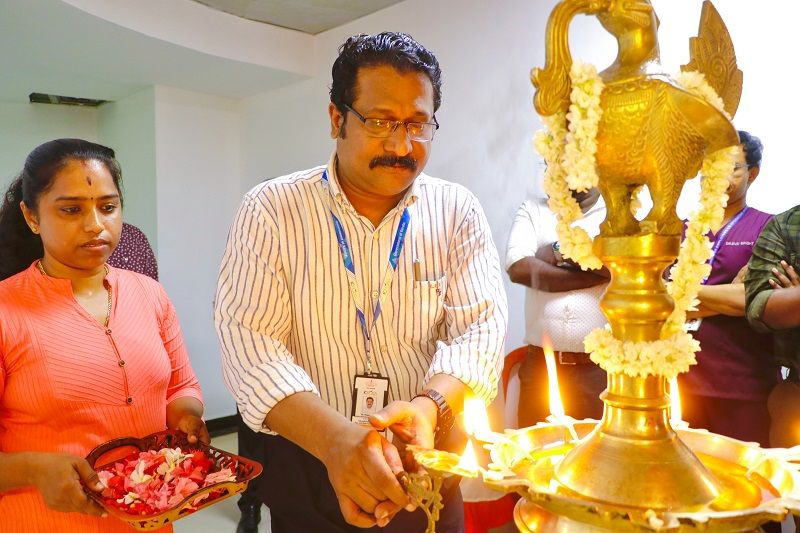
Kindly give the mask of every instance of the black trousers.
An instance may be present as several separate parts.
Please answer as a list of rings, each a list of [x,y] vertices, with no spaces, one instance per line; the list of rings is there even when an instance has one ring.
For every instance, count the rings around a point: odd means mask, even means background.
[[[355,533],[366,532],[409,533],[423,533],[428,522],[422,510],[418,509],[412,513],[401,510],[385,528],[376,527],[364,529],[347,524],[341,514],[337,498],[329,481],[325,466],[311,454],[280,436],[262,435],[264,469],[258,484],[258,496],[269,508],[273,533]],[[464,533],[463,502],[458,484],[461,478],[448,478],[443,485],[442,492],[444,506],[435,530],[440,533]]]
[[[588,364],[568,365],[557,364],[556,368],[561,396],[566,414],[577,419],[592,418],[598,420],[602,418],[604,405],[599,396],[607,387],[607,374],[603,369],[592,363]],[[527,427],[544,420],[550,414],[547,370],[545,358],[541,353],[541,348],[530,347],[519,368],[520,392],[518,407],[518,427]]]
[[[267,435],[252,430],[246,425],[237,409],[236,417],[237,419],[237,432],[238,454],[250,459],[257,461],[263,465],[264,461],[264,450]],[[238,503],[240,510],[244,511],[247,507],[261,504],[258,494],[258,484],[264,476],[262,475],[251,481],[246,489],[240,496]]]

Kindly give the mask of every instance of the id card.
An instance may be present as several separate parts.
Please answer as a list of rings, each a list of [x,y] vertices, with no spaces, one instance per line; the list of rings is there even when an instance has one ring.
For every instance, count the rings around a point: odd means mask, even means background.
[[[352,405],[351,420],[356,423],[362,425],[369,426],[369,416],[380,410],[387,405],[388,401],[389,378],[381,376],[378,374],[355,375],[352,396]]]
[[[684,325],[685,331],[690,332],[697,332],[699,329],[702,322],[702,318],[695,318],[693,319],[687,319]]]

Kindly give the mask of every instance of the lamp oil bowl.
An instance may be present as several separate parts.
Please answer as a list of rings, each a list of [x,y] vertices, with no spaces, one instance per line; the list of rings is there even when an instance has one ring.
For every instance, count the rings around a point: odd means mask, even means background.
[[[587,498],[558,481],[557,470],[576,443],[565,441],[563,427],[556,424],[540,424],[533,427],[509,432],[492,446],[493,467],[505,476],[501,479],[483,481],[498,490],[519,492],[524,498],[515,511],[515,520],[520,531],[709,531],[751,531],[768,520],[781,520],[788,511],[800,511],[800,488],[797,467],[785,459],[786,450],[770,450],[702,430],[684,429],[676,431],[680,439],[713,477],[716,495],[707,504],[656,508],[645,505],[622,505],[612,502]],[[575,423],[576,432],[584,439],[597,429],[597,423],[587,421]],[[640,476],[653,482],[660,466],[656,464],[640,472]],[[602,485],[604,480],[590,466],[585,475]],[[525,456],[520,453],[526,449],[530,450]],[[680,492],[680,487],[672,487],[673,491]],[[649,496],[643,493],[642,501]]]
[[[714,498],[707,504],[668,508],[653,508],[643,505],[621,505],[614,502],[587,498],[558,481],[557,471],[566,456],[598,428],[598,422],[587,420],[571,423],[581,441],[573,441],[567,428],[561,423],[541,423],[529,428],[510,430],[496,436],[488,446],[491,452],[492,463],[489,469],[479,471],[484,483],[491,488],[503,492],[515,492],[523,496],[515,511],[515,523],[521,532],[640,532],[644,531],[687,532],[695,531],[714,532],[752,531],[769,520],[782,520],[790,510],[800,514],[800,477],[797,466],[789,461],[791,451],[783,449],[763,449],[753,443],[747,443],[701,430],[687,428],[676,430],[680,439],[713,477],[717,488]],[[415,449],[415,458],[428,469],[434,477],[464,473],[457,468],[458,456],[439,457],[443,452]],[[591,469],[585,475],[603,483]],[[652,479],[653,468],[639,474]]]

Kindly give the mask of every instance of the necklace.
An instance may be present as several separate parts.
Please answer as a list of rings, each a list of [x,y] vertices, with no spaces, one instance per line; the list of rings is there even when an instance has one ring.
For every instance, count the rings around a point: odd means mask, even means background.
[[[107,291],[107,305],[106,316],[103,324],[105,328],[108,328],[109,323],[112,304],[112,290],[111,285],[106,283],[104,279],[103,284]],[[49,276],[45,270],[42,264],[41,260],[37,261],[37,266],[40,272],[45,276]],[[106,277],[109,273],[108,265],[104,265],[105,273]]]

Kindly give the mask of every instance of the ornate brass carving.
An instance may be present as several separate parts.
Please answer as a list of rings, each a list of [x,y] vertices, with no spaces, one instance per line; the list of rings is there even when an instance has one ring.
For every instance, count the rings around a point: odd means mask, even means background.
[[[723,99],[725,110],[733,117],[737,111],[742,92],[743,74],[737,66],[735,53],[732,40],[725,24],[714,6],[707,0],[703,5],[698,33],[697,37],[690,38],[690,53],[691,61],[680,68],[684,71],[698,71],[704,74],[707,82]]]
[[[435,533],[435,524],[439,518],[440,512],[443,507],[442,499],[440,491],[443,479],[443,475],[441,470],[437,471],[432,468],[429,473],[412,473],[402,472],[398,475],[398,479],[404,489],[415,504],[422,509],[427,518],[427,525],[425,533]],[[421,449],[416,451],[423,453]]]
[[[605,29],[617,39],[619,51],[615,62],[601,73],[606,88],[601,98],[602,117],[597,136],[597,169],[600,180],[599,188],[607,204],[608,214],[601,228],[601,236],[628,236],[652,233],[660,235],[679,235],[683,227],[674,210],[685,180],[697,174],[705,154],[739,143],[736,130],[724,114],[703,99],[684,90],[661,68],[657,32],[658,20],[649,0],[563,0],[553,11],[547,29],[547,62],[544,69],[535,69],[531,78],[536,88],[535,105],[540,114],[548,115],[565,110],[568,105],[569,85],[568,73],[572,62],[567,37],[567,28],[572,17],[579,13],[596,15]],[[705,30],[703,38],[696,41],[696,49],[705,51],[694,59],[692,68],[703,68],[729,60],[729,54],[713,54],[706,50],[725,49],[720,43],[730,42],[730,38],[705,36],[717,30],[713,27]],[[640,185],[647,185],[654,207],[642,222],[635,219],[630,210],[631,192]],[[721,74],[731,69],[717,69]]]

